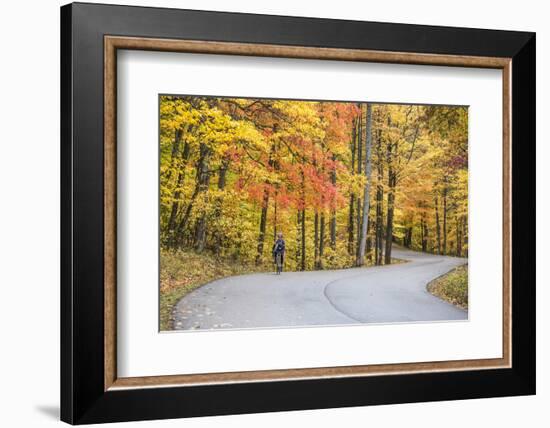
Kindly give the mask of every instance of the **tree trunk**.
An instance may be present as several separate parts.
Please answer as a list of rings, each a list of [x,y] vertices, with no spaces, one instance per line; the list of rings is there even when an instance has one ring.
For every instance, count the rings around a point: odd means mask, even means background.
[[[302,212],[299,208],[297,211],[296,236],[296,245],[295,249],[296,249],[295,255],[296,265],[296,270],[300,270],[301,258],[301,248],[302,250],[301,241],[301,218]]]
[[[462,241],[463,255],[464,257],[468,257],[468,218],[466,215],[462,220]]]
[[[422,246],[423,244],[423,251],[425,252],[429,251],[428,250],[429,230],[427,221],[425,220],[424,221],[423,235],[424,239]]]
[[[405,231],[403,240],[403,244],[406,248],[410,248],[412,244],[412,227],[410,226],[405,229]]]
[[[443,255],[447,255],[447,216],[448,212],[447,207],[447,188],[446,186],[443,190]]]
[[[437,249],[437,254],[441,255],[441,238],[440,221],[439,216],[438,199],[437,194],[434,198],[435,212],[436,229]]]
[[[266,180],[265,184],[262,201],[262,206],[260,218],[259,232],[258,239],[257,250],[257,254],[255,260],[256,265],[260,264],[263,256],[263,252],[266,232],[268,210],[269,204],[269,191],[267,187],[268,183]],[[276,145],[272,144],[270,150],[268,164],[270,167],[274,167],[273,156]]]
[[[207,167],[207,160],[205,160],[206,154],[204,151],[199,151],[199,159],[196,165],[197,171],[195,188],[183,215],[176,228],[172,236],[173,247],[181,246],[184,242],[184,234],[187,227],[195,200],[201,190],[200,178],[203,174],[202,169]],[[185,156],[185,160],[187,161],[189,157],[189,146],[187,143],[181,156]]]
[[[314,218],[314,269],[318,269],[319,263],[319,215],[317,211],[315,211]]]
[[[185,142],[181,157],[182,159],[182,165],[179,169],[176,181],[176,186],[167,227],[167,245],[174,248],[176,243],[175,234],[177,215],[180,207],[181,189],[185,179],[185,172],[184,168],[189,157],[190,151],[189,144]],[[176,155],[182,136],[182,131],[176,133],[176,137],[172,152],[172,156]]]
[[[395,177],[393,172],[390,168],[389,175],[389,190],[387,198],[387,214],[386,227],[385,250],[385,257],[384,262],[386,265],[391,263],[391,255],[393,239],[393,227],[394,205],[395,193],[394,195],[395,187]]]
[[[300,267],[301,271],[305,271],[306,267],[306,226],[305,224],[306,220],[305,215],[305,207],[301,212],[301,221],[302,219],[301,226],[301,262]]]
[[[218,187],[219,191],[224,189],[226,185],[226,181],[227,173],[229,166],[229,160],[228,158],[224,158],[221,165],[220,166],[218,180]]]
[[[393,239],[393,226],[394,206],[395,194],[396,178],[392,163],[392,152],[393,148],[391,143],[388,143],[387,150],[388,176],[388,185],[387,208],[386,233],[385,244],[385,255],[384,262],[386,265],[391,264],[391,255]]]
[[[202,143],[200,145],[200,158],[199,162],[200,164],[198,170],[198,193],[203,193],[208,190],[210,182],[209,160],[211,153],[211,149],[206,144]],[[195,232],[195,247],[198,252],[202,252],[204,250],[206,238],[206,216],[204,211],[197,220]]]
[[[348,225],[348,254],[352,256],[354,249],[354,230],[355,216],[354,212],[355,206],[355,195],[352,190],[350,194],[349,210]],[[351,172],[354,173],[355,169],[355,154],[356,148],[357,130],[356,119],[353,119],[352,124],[352,131],[351,154]]]
[[[357,240],[354,246],[354,251],[356,264],[359,257],[360,249],[360,244],[362,225],[362,201],[361,196],[357,196],[356,209],[356,218],[355,220],[356,224],[356,228]]]
[[[421,220],[421,240],[422,250],[423,252],[427,252],[428,232],[427,223],[425,219],[425,215],[423,212]]]
[[[375,240],[375,265],[382,265],[383,245],[383,209],[382,205],[383,199],[383,190],[381,185],[378,185],[376,195],[376,217]]]
[[[330,229],[330,245],[333,251],[336,250],[336,213],[335,202],[333,199],[331,208]],[[337,180],[336,172],[336,168],[333,166],[331,173],[331,182],[333,186],[336,186],[336,178]],[[336,159],[333,153],[332,161],[334,163]]]
[[[301,267],[300,265],[302,271],[305,271],[306,265],[306,232],[305,197],[305,178],[303,168],[301,171],[301,202],[302,212],[301,217],[302,221],[301,226]]]
[[[167,181],[168,183],[171,178],[172,171],[174,167],[175,162],[178,155],[180,143],[182,138],[183,130],[180,128],[175,131],[174,140],[171,152],[170,165],[166,173],[166,183]]]
[[[224,158],[221,165],[219,170],[218,183],[218,190],[223,191],[226,185],[226,179],[227,173],[229,166],[229,158]],[[215,246],[215,252],[218,256],[221,252],[223,237],[224,237],[222,228],[218,224],[216,229]],[[216,209],[215,213],[216,221],[219,223],[222,213],[223,196],[220,195],[216,202]]]
[[[330,246],[333,251],[337,250],[336,249],[336,213],[334,209],[332,211],[331,209],[330,228]]]
[[[193,194],[185,210],[184,214],[177,227],[174,238],[175,242],[175,246],[181,246],[184,241],[184,233],[189,221],[194,202],[199,192],[199,187],[197,183],[196,185]]]
[[[420,239],[422,247],[422,251],[425,251],[424,236],[424,216],[422,215],[420,223]]]
[[[354,212],[355,204],[355,195],[352,193],[350,196],[349,208],[348,229],[348,252],[351,256],[354,250],[354,240],[355,216]]]
[[[359,116],[357,122],[357,173],[360,177],[362,175],[363,165],[363,125],[362,110],[362,106],[359,102],[358,106],[359,110]],[[356,219],[357,241],[355,246],[355,250],[356,264],[359,257],[360,249],[360,244],[362,224],[362,207],[361,196],[357,195],[356,215]]]
[[[372,250],[373,240],[372,234],[374,223],[372,216],[370,214],[370,209],[369,212],[368,225],[366,243],[366,248],[365,255],[368,261],[372,264],[372,260],[373,252]],[[369,205],[371,205],[370,202]]]
[[[320,231],[319,252],[319,269],[323,269],[323,258],[325,242],[325,215],[323,211],[320,216]]]
[[[382,265],[383,249],[383,188],[382,184],[383,176],[383,169],[381,153],[381,133],[379,129],[377,136],[377,174],[376,209],[376,219],[375,242],[375,265]]]
[[[267,189],[264,189],[260,219],[259,231],[257,249],[257,253],[255,261],[255,265],[259,265],[261,262],[264,246],[267,221],[268,206],[269,202],[269,193]]]
[[[460,217],[456,216],[455,220],[456,224],[456,255],[457,257],[461,257],[462,251],[462,224],[461,226],[462,220]]]
[[[277,208],[277,193],[275,194],[274,203],[274,209],[273,228],[273,240],[276,241],[277,237],[277,227],[278,223]]]
[[[371,157],[372,135],[372,105],[367,103],[366,118],[366,135],[365,144],[366,148],[365,152],[365,173],[366,183],[364,188],[363,201],[363,206],[362,225],[360,239],[359,255],[357,259],[357,266],[362,266],[364,262],[367,235],[369,219],[370,201],[371,173]]]

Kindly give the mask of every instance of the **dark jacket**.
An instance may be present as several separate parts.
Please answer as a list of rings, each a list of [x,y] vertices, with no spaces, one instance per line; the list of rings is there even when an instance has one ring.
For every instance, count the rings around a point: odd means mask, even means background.
[[[285,249],[285,241],[282,239],[277,239],[273,246],[272,251],[273,256],[277,255],[279,253],[283,255],[284,257]]]

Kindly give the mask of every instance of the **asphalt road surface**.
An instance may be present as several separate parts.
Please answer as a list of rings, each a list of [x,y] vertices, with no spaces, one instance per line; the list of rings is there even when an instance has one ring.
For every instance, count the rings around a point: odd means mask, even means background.
[[[378,323],[467,320],[467,312],[432,295],[426,289],[426,285],[432,280],[465,263],[465,259],[420,253],[397,248],[392,251],[392,256],[409,262],[386,266],[305,272],[261,273],[236,276],[214,281],[198,288],[181,299],[174,308],[174,328],[178,330],[199,329],[231,329]]]

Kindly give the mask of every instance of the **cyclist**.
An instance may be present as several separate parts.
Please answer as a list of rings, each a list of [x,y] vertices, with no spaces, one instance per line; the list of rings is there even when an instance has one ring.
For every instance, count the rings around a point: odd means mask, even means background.
[[[274,261],[277,267],[277,273],[281,273],[284,261],[285,247],[285,243],[282,232],[277,233],[277,239],[274,244],[272,250],[272,254],[274,258]],[[279,257],[279,263],[277,262]]]

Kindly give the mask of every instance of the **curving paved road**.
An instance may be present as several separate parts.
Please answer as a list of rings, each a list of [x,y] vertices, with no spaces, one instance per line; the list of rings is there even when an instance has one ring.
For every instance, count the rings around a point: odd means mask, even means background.
[[[394,257],[408,260],[408,263],[377,267],[301,272],[285,272],[279,276],[272,273],[262,273],[237,276],[217,280],[200,287],[181,299],[174,308],[174,326],[175,330],[190,329],[204,329],[278,327],[373,323],[436,321],[451,320],[467,320],[468,313],[428,293],[426,289],[427,283],[457,266],[465,263],[466,259],[425,254],[397,248],[391,253]]]

